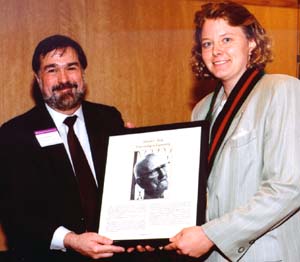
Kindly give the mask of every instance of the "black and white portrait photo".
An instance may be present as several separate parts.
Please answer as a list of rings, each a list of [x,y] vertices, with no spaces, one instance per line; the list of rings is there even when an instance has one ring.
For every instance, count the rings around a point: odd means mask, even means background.
[[[132,192],[133,199],[137,200],[146,199],[153,199],[164,198],[164,194],[166,190],[168,190],[169,183],[168,180],[168,165],[170,164],[166,156],[160,154],[152,153],[147,154],[136,162],[133,168],[133,188],[134,192]]]

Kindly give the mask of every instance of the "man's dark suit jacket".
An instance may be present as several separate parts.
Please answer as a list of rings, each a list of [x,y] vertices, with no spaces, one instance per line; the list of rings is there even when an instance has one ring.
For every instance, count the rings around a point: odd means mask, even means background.
[[[79,193],[72,167],[63,144],[41,147],[36,138],[34,132],[56,127],[44,105],[35,107],[24,114],[13,119],[2,125],[0,130],[1,172],[1,181],[5,195],[3,215],[3,222],[8,240],[9,247],[16,255],[31,261],[36,257],[42,262],[46,260],[45,256],[48,252],[50,257],[59,254],[66,262],[66,257],[73,252],[49,252],[50,243],[54,232],[59,226],[63,226],[77,233],[85,233],[85,225],[82,212]],[[82,107],[98,182],[99,198],[101,198],[105,165],[108,136],[113,132],[123,129],[124,125],[121,115],[114,107],[87,102],[83,102]],[[96,215],[100,214],[97,209]]]

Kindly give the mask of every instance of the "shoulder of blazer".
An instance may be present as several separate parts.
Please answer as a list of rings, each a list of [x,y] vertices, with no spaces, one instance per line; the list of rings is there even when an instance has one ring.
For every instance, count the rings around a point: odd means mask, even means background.
[[[113,106],[103,104],[95,103],[87,101],[83,101],[82,106],[84,113],[89,112],[87,113],[102,114],[120,114],[120,112]]]
[[[51,117],[45,107],[46,106],[35,106],[26,112],[13,118],[2,124],[1,129],[2,127],[9,128],[15,128],[20,126],[24,128],[28,126],[30,126],[42,124],[49,123],[53,124]]]
[[[122,118],[121,114],[115,107],[107,105],[92,103],[93,102],[84,101],[82,104],[83,113],[84,115],[87,128],[90,127],[103,130],[109,130],[118,128],[119,129],[124,128],[124,122]]]
[[[22,114],[11,119],[6,122],[1,126],[0,131],[1,140],[10,138],[15,139],[22,139],[32,137],[34,131],[47,129],[55,127],[55,125],[51,117],[48,112],[44,106],[37,106]]]

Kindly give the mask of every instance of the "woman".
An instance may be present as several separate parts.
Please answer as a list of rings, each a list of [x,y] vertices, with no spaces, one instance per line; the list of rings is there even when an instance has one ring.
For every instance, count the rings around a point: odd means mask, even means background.
[[[165,247],[166,250],[175,250],[179,253],[195,257],[207,256],[207,261],[300,261],[300,129],[300,83],[298,79],[285,75],[266,75],[263,70],[267,62],[271,61],[270,42],[264,30],[253,15],[244,6],[231,2],[205,4],[195,17],[196,29],[196,44],[193,50],[195,60],[194,71],[201,77],[209,74],[218,79],[219,83],[214,93],[210,94],[197,104],[192,113],[192,120],[208,119],[210,123],[210,139],[208,191],[207,222],[201,226],[186,228],[170,239],[170,244]]]

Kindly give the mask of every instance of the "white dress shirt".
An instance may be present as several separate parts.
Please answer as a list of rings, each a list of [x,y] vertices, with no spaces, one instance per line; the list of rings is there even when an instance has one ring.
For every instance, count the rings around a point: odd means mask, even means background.
[[[92,160],[92,156],[87,132],[86,128],[83,114],[81,106],[73,115],[77,116],[76,122],[74,124],[74,131],[82,147],[94,177],[96,184],[97,184],[94,165]],[[46,107],[55,124],[63,142],[69,157],[70,161],[73,165],[68,145],[67,139],[68,127],[63,122],[65,118],[71,115],[66,115],[56,111],[47,105]],[[66,234],[70,232],[70,230],[60,225],[55,231],[51,242],[50,249],[53,249],[65,251],[66,250],[63,242]]]

